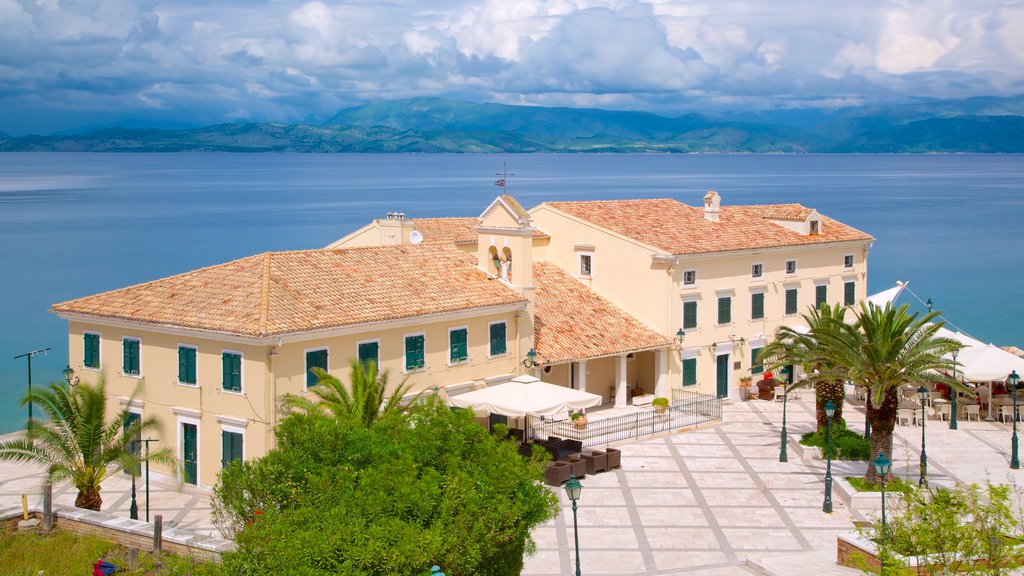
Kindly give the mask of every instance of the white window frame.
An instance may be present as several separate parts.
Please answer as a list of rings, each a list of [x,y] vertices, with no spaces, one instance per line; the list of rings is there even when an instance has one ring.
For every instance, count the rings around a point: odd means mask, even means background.
[[[381,361],[380,356],[381,347],[380,342],[381,342],[380,338],[376,338],[372,339],[368,339],[357,341],[355,344],[355,355],[357,362],[360,362],[359,353],[359,348],[362,344],[375,343],[377,344],[377,361],[376,359],[377,367],[377,371],[379,375],[381,372]]]
[[[687,287],[696,286],[697,282],[697,269],[690,268],[692,269],[685,269],[681,271],[681,286]],[[693,277],[693,282],[687,282],[686,279],[688,273],[692,273]]]
[[[245,357],[242,351],[227,349],[222,349],[221,351],[222,359],[221,370],[222,380],[221,385],[218,389],[223,393],[239,396],[244,396],[246,390],[244,382],[245,370]],[[240,358],[240,372],[239,379],[240,389],[239,391],[227,390],[224,388],[223,375],[223,353],[232,354],[237,354]]]
[[[304,367],[302,387],[303,390],[307,390],[310,388],[306,386],[305,377],[308,373],[310,368],[308,364],[308,353],[322,350],[327,352],[327,367],[325,367],[326,372],[330,372],[330,356],[329,345],[321,346],[303,349],[303,359]],[[243,444],[244,446],[244,439]]]
[[[750,312],[749,316],[751,322],[763,322],[767,317],[767,311],[768,303],[766,286],[758,286],[750,288]],[[756,294],[760,294],[763,296],[762,301],[762,308],[763,315],[759,318],[753,318],[753,296]]]
[[[225,419],[218,418],[221,432],[227,432],[241,434],[242,436],[242,452],[241,459],[244,463],[245,459],[247,442],[246,435],[246,427],[232,423],[228,423]],[[223,462],[224,457],[223,450],[223,439],[221,439],[221,461]],[[198,429],[197,431],[197,441],[198,439]]]
[[[856,262],[855,258],[855,254],[849,253],[851,254],[844,254],[843,259],[843,270],[852,270],[855,266]],[[850,263],[848,266],[846,264],[848,258]]]
[[[176,385],[192,388],[199,388],[199,359],[198,346],[196,345],[184,343],[178,343],[175,350],[177,354],[177,348],[190,348],[196,351],[196,382],[195,384],[179,381],[176,374]],[[140,369],[141,367],[141,357],[140,359]]]
[[[101,332],[90,330],[83,330],[83,356],[82,369],[97,372],[102,372],[103,364],[103,360],[102,345],[103,341]],[[85,366],[84,349],[84,343],[85,335],[93,335],[97,336],[98,340],[97,355],[98,353],[97,364],[96,368]],[[141,343],[140,345],[140,374],[141,372]]]
[[[764,278],[764,262],[751,262],[751,269],[750,273],[751,279],[755,280],[759,280]],[[756,275],[754,273],[754,267],[760,267],[760,273]]]
[[[448,335],[447,341],[446,364],[448,366],[458,366],[468,364],[470,360],[469,357],[469,332],[467,324],[462,326],[449,327],[447,331]],[[452,362],[451,333],[460,330],[466,330],[466,359],[458,362]]]
[[[783,317],[789,317],[798,316],[800,313],[800,306],[799,302],[800,284],[792,284],[790,285],[784,285],[783,292]],[[787,312],[786,299],[789,290],[797,290],[797,295],[796,308],[795,312],[791,313]]]
[[[488,323],[487,340],[487,349],[488,359],[506,357],[509,353],[509,341],[508,324],[506,320],[501,320],[499,321],[492,321]],[[491,326],[492,326],[497,324],[501,324],[505,325],[505,352],[500,354],[494,355],[491,354],[491,347],[490,338]]]
[[[583,251],[577,253],[577,258],[579,274],[579,277],[584,278],[593,278],[594,251],[581,252]],[[583,264],[584,258],[588,258],[588,266],[589,270],[588,273],[584,274],[583,269]]]
[[[681,300],[680,313],[680,327],[684,330],[699,330],[701,325],[699,318],[701,308],[700,304],[702,299],[699,295],[691,295],[683,297]],[[690,302],[697,304],[697,318],[696,325],[685,329],[685,305]]]
[[[121,375],[129,378],[142,379],[144,374],[143,353],[142,338],[128,335],[122,335],[122,353],[121,364],[119,372]],[[139,370],[139,374],[128,374],[124,373],[123,359],[124,351],[124,340],[132,340],[138,342],[138,350]]]
[[[178,481],[184,484],[184,443],[183,424],[190,424],[196,426],[196,482],[195,486],[201,486],[201,450],[202,446],[201,435],[201,422],[198,417],[186,416],[179,413],[176,418],[177,426],[177,455],[180,466],[178,473]]]
[[[403,347],[402,374],[408,374],[426,371],[426,335],[424,331],[420,331],[404,334],[402,338]],[[413,336],[423,336],[423,359],[424,363],[422,367],[411,370],[406,370],[407,362],[407,357],[406,338]],[[468,348],[468,340],[467,342],[467,350]]]
[[[793,276],[797,275],[799,271],[798,260],[794,258],[785,260],[784,265],[784,272],[786,276]],[[791,262],[793,265],[793,270],[791,273],[789,270],[789,265]]]
[[[731,326],[735,321],[734,316],[734,311],[733,302],[735,294],[733,291],[716,293],[715,320],[715,327]],[[729,312],[730,318],[728,323],[719,323],[719,308],[721,299],[729,299]]]

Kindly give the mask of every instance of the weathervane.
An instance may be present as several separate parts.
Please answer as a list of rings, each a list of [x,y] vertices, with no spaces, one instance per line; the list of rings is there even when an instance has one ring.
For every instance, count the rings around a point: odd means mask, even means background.
[[[507,184],[507,180],[509,176],[516,176],[516,174],[507,172],[507,162],[503,162],[503,173],[496,173],[495,175],[500,177],[498,180],[494,181],[494,185],[502,189],[503,196],[506,192]]]

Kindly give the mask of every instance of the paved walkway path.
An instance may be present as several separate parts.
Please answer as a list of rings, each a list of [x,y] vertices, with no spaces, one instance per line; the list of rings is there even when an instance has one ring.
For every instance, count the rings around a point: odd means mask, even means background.
[[[837,535],[853,529],[853,515],[836,496],[833,514],[822,513],[824,461],[803,459],[791,445],[787,464],[778,462],[782,403],[760,402],[727,403],[722,424],[617,445],[622,449],[622,469],[585,478],[578,514],[582,572],[586,574],[723,576],[761,574],[784,576],[860,574],[835,565]],[[927,449],[931,481],[946,484],[962,481],[1024,484],[1024,471],[1009,471],[1010,427],[1001,423],[961,422],[959,431],[950,431],[946,423],[927,421]],[[537,553],[526,560],[524,576],[566,575],[575,573],[571,506],[562,489],[558,491],[563,513],[534,531]],[[210,520],[210,491],[152,481],[150,515],[163,514],[165,525],[205,534],[217,534]],[[26,466],[0,463],[0,507],[20,505],[20,494],[29,494],[30,503],[38,503],[42,474]],[[897,428],[893,454],[894,474],[917,480],[920,443],[920,427]],[[105,512],[127,517],[130,504],[130,477],[119,474],[105,483],[102,491]],[[802,399],[789,402],[788,427],[792,443],[814,427],[813,394],[804,391]],[[72,506],[77,492],[64,482],[54,488],[56,503]],[[834,475],[862,475],[866,463],[834,463]],[[863,430],[863,411],[847,403],[846,417],[851,429]],[[141,480],[137,485],[141,519],[145,517],[145,495]]]

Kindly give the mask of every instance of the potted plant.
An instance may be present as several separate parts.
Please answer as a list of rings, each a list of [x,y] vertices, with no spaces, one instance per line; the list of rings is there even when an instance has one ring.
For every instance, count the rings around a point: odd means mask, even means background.
[[[657,397],[651,401],[651,406],[654,407],[656,412],[660,414],[665,412],[669,407],[669,402],[667,398],[661,397]]]
[[[750,389],[752,386],[752,376],[742,376],[739,381],[740,395],[741,393],[742,400],[746,401],[751,398]]]
[[[570,411],[569,417],[572,423],[577,429],[581,430],[585,429],[588,422],[584,409],[580,408],[582,409]]]

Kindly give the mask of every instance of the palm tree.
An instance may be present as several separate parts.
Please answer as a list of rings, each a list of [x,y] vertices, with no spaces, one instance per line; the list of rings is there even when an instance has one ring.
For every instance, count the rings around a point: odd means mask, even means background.
[[[308,412],[325,411],[331,413],[337,418],[350,418],[364,427],[368,428],[379,419],[404,412],[405,408],[402,403],[403,396],[408,392],[409,386],[403,381],[390,396],[387,395],[388,381],[388,371],[378,374],[375,362],[364,363],[353,359],[350,363],[351,390],[338,379],[320,368],[312,368],[318,379],[317,384],[309,390],[317,397],[315,401],[301,396],[287,395],[284,400],[286,406]]]
[[[102,378],[95,386],[83,383],[70,388],[66,383],[51,383],[47,388],[35,389],[23,397],[22,406],[31,401],[42,409],[47,421],[32,420],[25,437],[0,443],[0,460],[41,464],[47,468],[47,478],[50,483],[69,478],[78,490],[75,507],[99,511],[102,504],[100,493],[102,482],[119,471],[134,469],[144,460],[128,448],[138,433],[158,426],[154,418],[134,420],[125,407],[108,422],[106,418],[107,404]],[[161,449],[149,453],[149,460],[172,464],[176,462],[170,449]]]
[[[806,334],[786,326],[780,327],[774,340],[763,348],[760,355],[766,359],[765,363],[770,370],[776,370],[782,367],[791,365],[804,367],[807,373],[803,378],[794,382],[790,387],[814,386],[816,403],[816,422],[818,431],[824,429],[829,422],[824,408],[830,399],[836,408],[834,416],[835,421],[842,420],[845,395],[843,368],[835,364],[819,341],[819,333],[830,328],[835,322],[844,323],[845,319],[846,307],[838,304],[833,306],[823,302],[818,308],[811,308],[809,312],[802,315],[809,328]]]
[[[837,320],[829,320],[829,328],[816,335],[825,355],[837,366],[844,367],[848,379],[869,389],[866,407],[868,420],[872,426],[871,454],[877,454],[881,451],[892,455],[892,434],[896,420],[900,389],[905,383],[917,387],[936,381],[947,383],[955,389],[963,387],[939,372],[949,372],[953,365],[949,355],[963,346],[957,340],[936,336],[944,322],[931,322],[941,314],[937,310],[920,317],[917,313],[908,314],[909,305],[894,307],[888,303],[884,308],[862,301],[853,325]],[[877,483],[878,479],[874,467],[868,464],[865,479],[868,483]]]

